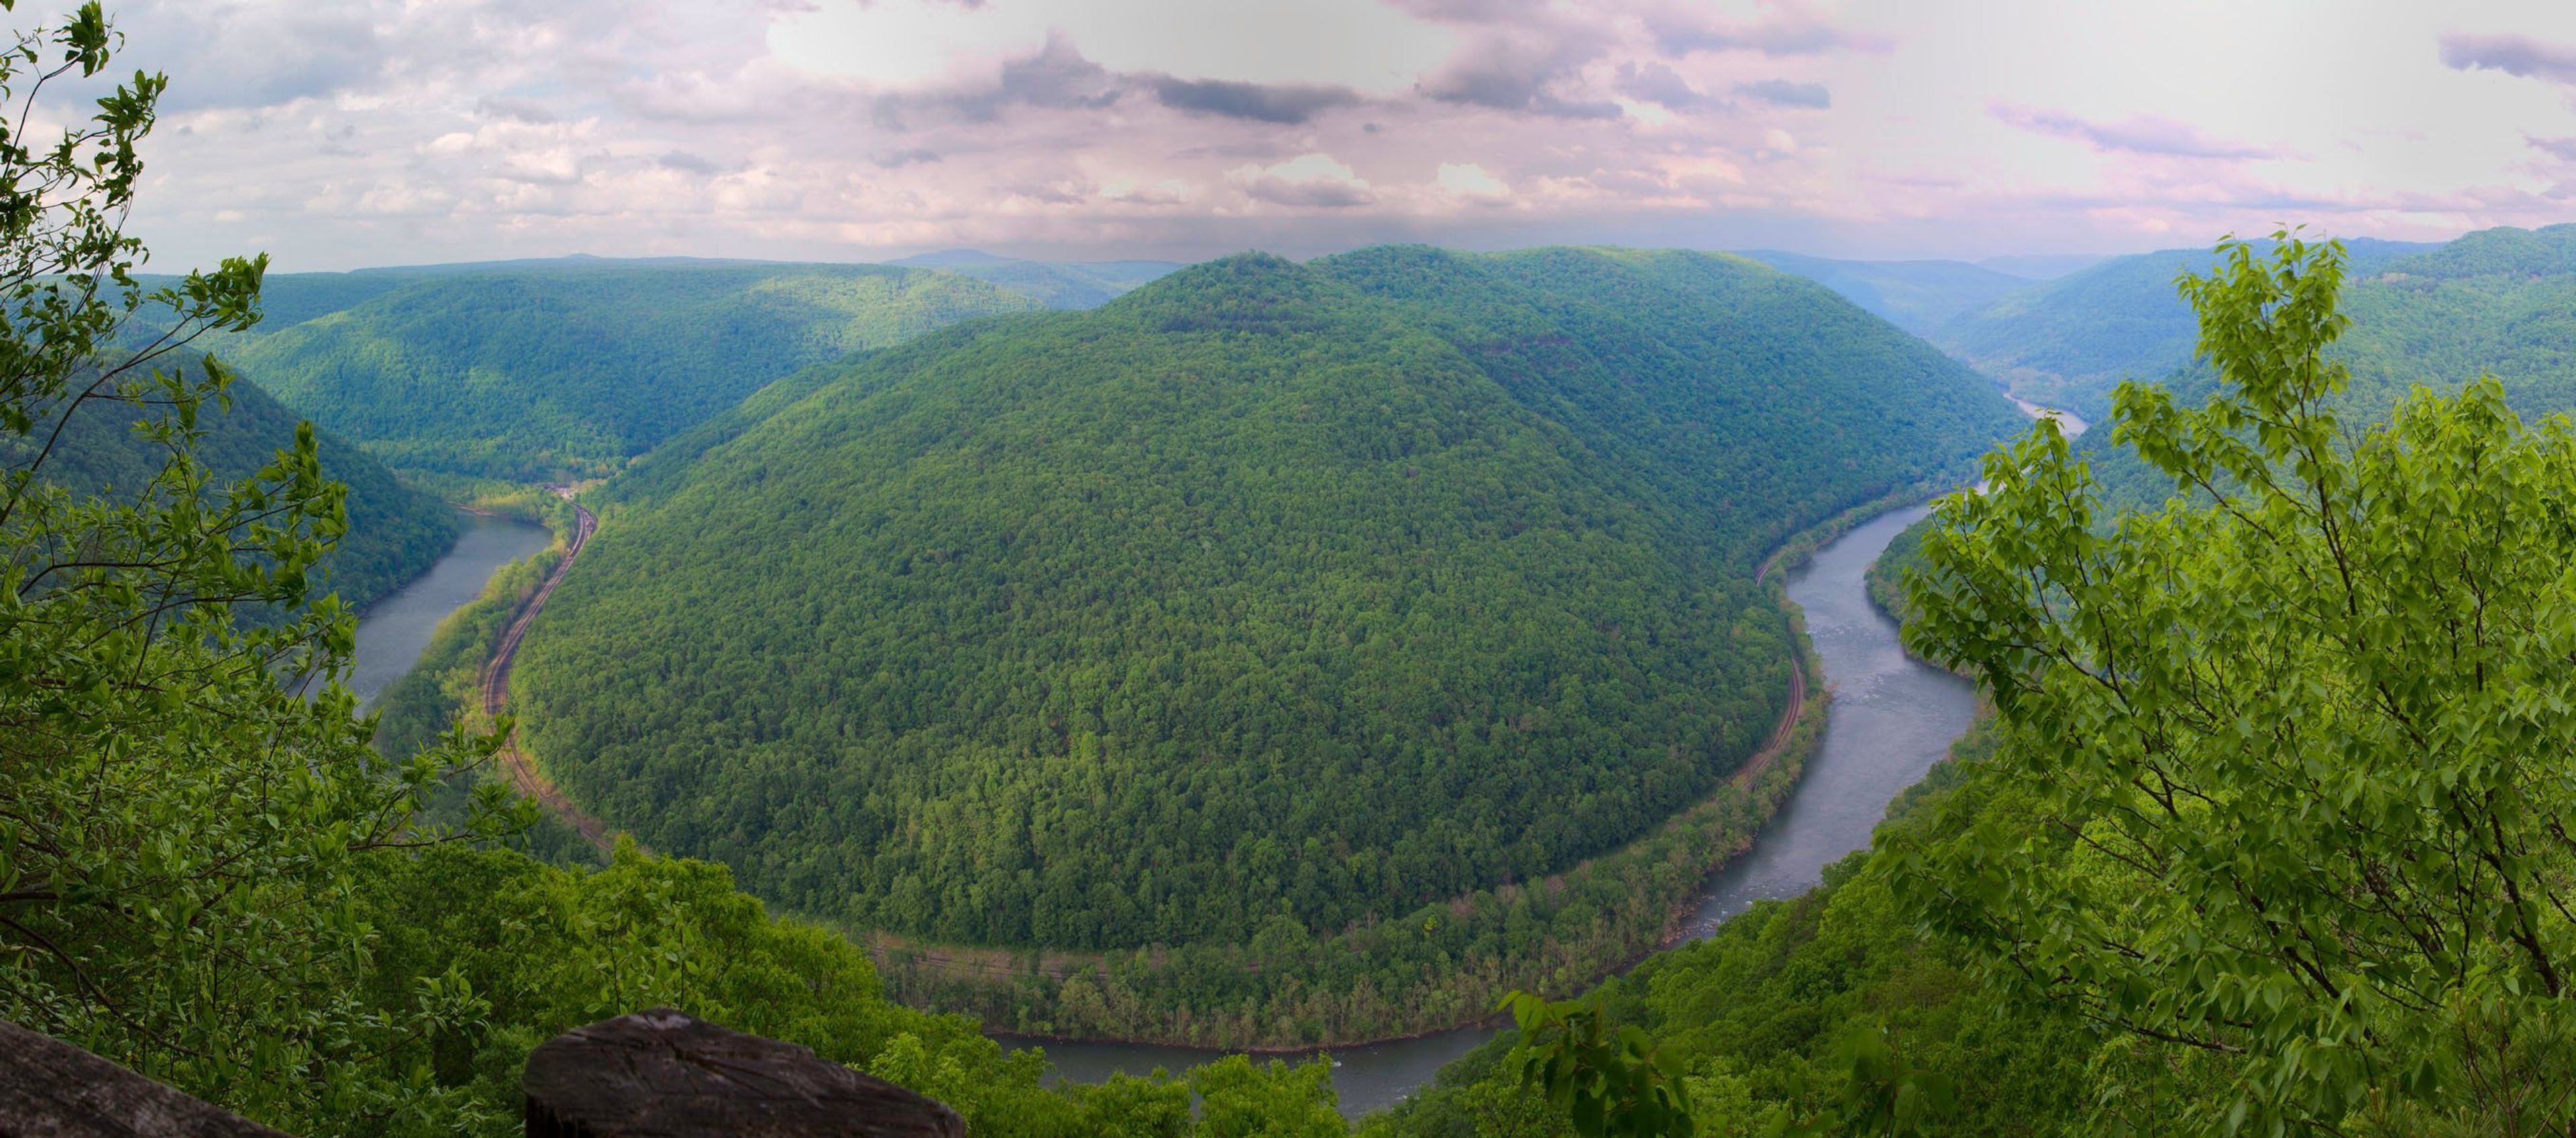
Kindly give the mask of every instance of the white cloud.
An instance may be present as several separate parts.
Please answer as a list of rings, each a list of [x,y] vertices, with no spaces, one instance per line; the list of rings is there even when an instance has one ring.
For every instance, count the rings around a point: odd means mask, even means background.
[[[1917,256],[2140,248],[2303,219],[2336,233],[2417,236],[2576,217],[2576,169],[2531,141],[2576,139],[2576,109],[2548,62],[2576,52],[2576,7],[2480,0],[2433,7],[2399,0],[2179,0],[2149,8],[2008,0],[1103,0],[529,0],[120,0],[127,49],[115,70],[165,69],[173,84],[134,224],[168,269],[209,262],[257,236],[285,270],[561,253],[680,253],[850,260],[961,245],[1061,256],[1201,256],[1257,245],[1300,255],[1390,239],[1495,246],[1574,240]]]
[[[1378,200],[1367,180],[1359,177],[1353,169],[1325,153],[1309,153],[1266,168],[1253,165],[1238,167],[1230,176],[1248,197],[1275,205],[1327,209],[1344,209],[1372,204]]]
[[[1435,181],[1439,187],[1453,194],[1469,197],[1497,198],[1508,196],[1509,188],[1477,163],[1443,163],[1438,168]]]
[[[1402,90],[1449,55],[1454,33],[1374,0],[988,0],[976,5],[947,0],[878,0],[865,4],[828,0],[773,22],[767,40],[777,57],[807,71],[875,84],[908,85],[960,74],[987,74],[1004,59],[1034,51],[1052,34],[1061,34],[1092,60],[1112,70],[1267,83],[1322,83],[1382,93]]]

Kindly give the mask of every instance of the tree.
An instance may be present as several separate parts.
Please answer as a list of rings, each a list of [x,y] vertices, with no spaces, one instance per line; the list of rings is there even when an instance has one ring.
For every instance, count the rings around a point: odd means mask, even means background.
[[[2178,285],[2200,316],[2199,354],[2221,381],[2204,406],[2181,408],[2162,388],[2125,384],[2116,396],[2116,435],[2187,491],[2157,513],[2104,520],[2090,476],[2049,422],[1987,462],[1988,491],[1946,498],[1926,539],[1908,641],[1932,660],[1979,675],[1994,694],[2001,742],[1985,773],[2030,797],[2028,826],[1952,821],[1903,853],[1902,887],[1927,928],[1972,947],[1999,980],[2064,1001],[2153,1060],[2105,1064],[2112,1084],[2189,1084],[2213,1092],[2170,1095],[2176,1132],[2558,1133],[2576,1116],[2569,982],[2576,966],[2570,752],[2576,737],[2576,577],[2576,449],[2563,419],[2525,428],[2487,377],[2446,398],[2419,387],[2386,424],[2351,433],[2326,408],[2347,379],[2323,354],[2348,323],[2336,308],[2345,254],[2283,232],[2269,255],[2240,240],[2221,243],[2217,270]]]
[[[19,37],[0,58],[0,89],[12,96],[0,137],[0,637],[0,1015],[279,1125],[344,1128],[436,1100],[438,1091],[366,1065],[392,1041],[474,1013],[471,994],[430,977],[403,1009],[370,1008],[354,995],[367,954],[365,925],[352,916],[353,861],[364,851],[406,841],[410,808],[440,771],[490,745],[461,739],[402,764],[379,763],[337,677],[348,663],[354,622],[333,597],[313,597],[315,563],[346,529],[345,489],[322,476],[309,423],[259,471],[235,481],[217,480],[195,453],[206,419],[227,407],[228,371],[210,359],[191,369],[170,366],[199,334],[251,326],[266,259],[241,259],[150,289],[131,274],[147,254],[121,227],[142,168],[134,146],[151,129],[164,78],[139,73],[96,100],[92,115],[52,134],[35,106],[50,85],[100,79],[120,39],[93,2]],[[74,419],[124,414],[161,462],[141,484],[73,490],[51,477]]]
[[[1543,1090],[1550,1106],[1569,1118],[1575,1131],[1587,1138],[1691,1138],[1696,1128],[1680,1064],[1658,1050],[1642,1030],[1633,1026],[1613,1028],[1603,1008],[1583,1001],[1550,1002],[1526,993],[1515,993],[1503,1003],[1512,1011],[1523,1042],[1523,1084]]]

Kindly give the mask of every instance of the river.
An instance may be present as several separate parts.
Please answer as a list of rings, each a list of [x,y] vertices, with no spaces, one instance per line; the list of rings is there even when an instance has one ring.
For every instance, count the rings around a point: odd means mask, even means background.
[[[1917,507],[1880,516],[1827,544],[1787,577],[1788,596],[1801,608],[1833,697],[1821,739],[1794,791],[1751,848],[1712,877],[1704,900],[1684,929],[1690,939],[1703,938],[1758,899],[1792,897],[1818,885],[1823,867],[1867,845],[1889,802],[1942,757],[1973,716],[1976,695],[1970,683],[1905,655],[1895,624],[1868,599],[1863,574],[1889,542],[1927,511]],[[364,705],[413,666],[440,620],[476,597],[495,570],[546,548],[553,538],[541,525],[471,514],[457,544],[424,577],[369,609],[357,628],[357,652],[349,683]],[[1471,1027],[1408,1040],[1330,1049],[1342,1113],[1353,1117],[1397,1103],[1494,1033]],[[1044,1042],[1001,1036],[1007,1047],[1042,1046],[1058,1077],[1092,1084],[1118,1073],[1144,1075],[1159,1067],[1173,1072],[1220,1058],[1223,1051],[1140,1044]],[[2058,411],[2070,435],[2083,431],[2083,421]]]
[[[345,683],[365,709],[383,690],[408,672],[420,657],[438,624],[454,611],[475,600],[494,573],[504,565],[533,555],[550,545],[553,537],[545,527],[524,520],[463,513],[461,532],[455,544],[432,568],[400,591],[369,606],[356,627],[354,663]]]
[[[1750,849],[1712,877],[1704,902],[1685,927],[1690,939],[1702,938],[1757,899],[1793,897],[1819,884],[1823,867],[1864,846],[1895,795],[1918,780],[1969,724],[1977,698],[1971,683],[1905,655],[1897,639],[1897,625],[1869,601],[1862,574],[1894,537],[1928,511],[1918,507],[1880,516],[1825,546],[1787,577],[1788,593],[1801,609],[1833,696],[1822,737],[1796,788]],[[1396,1103],[1493,1033],[1474,1028],[1382,1044],[1332,1049],[1335,1085],[1343,1113],[1352,1117]],[[1081,1082],[1104,1082],[1112,1073],[1145,1074],[1157,1067],[1175,1071],[1220,1057],[1225,1052],[1176,1047],[1123,1044],[1039,1042],[1003,1037],[1006,1047],[1041,1046],[1061,1077]]]

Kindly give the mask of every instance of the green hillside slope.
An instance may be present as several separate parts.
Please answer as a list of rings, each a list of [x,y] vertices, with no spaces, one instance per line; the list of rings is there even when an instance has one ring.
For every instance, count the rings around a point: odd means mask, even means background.
[[[1276,919],[1327,929],[1554,870],[1637,835],[1708,792],[1772,730],[1787,687],[1788,629],[1748,570],[1778,535],[1957,465],[2020,421],[1983,380],[1813,284],[1733,258],[1576,249],[1487,256],[1383,248],[1303,266],[1251,255],[1189,269],[1093,312],[980,323],[860,358],[611,517],[527,641],[514,688],[534,750],[577,799],[656,848],[722,857],[757,891],[806,911],[940,940],[1101,948],[1246,938]]]
[[[436,561],[453,542],[457,527],[451,506],[402,484],[374,457],[327,431],[318,436],[324,474],[347,485],[348,531],[326,563],[329,587],[353,606],[362,606],[401,587]],[[157,474],[167,457],[159,445],[134,435],[135,408],[126,404],[92,404],[73,416],[47,465],[48,479],[78,492],[108,494],[141,488]],[[205,407],[199,422],[208,432],[195,453],[219,479],[243,478],[270,461],[277,449],[291,447],[299,418],[249,379],[238,377],[230,389],[231,408]],[[15,467],[25,461],[52,431],[48,422],[26,438],[0,437],[0,465]],[[193,355],[181,354],[164,366],[200,367]]]
[[[774,378],[859,349],[889,344],[959,320],[1034,307],[1028,300],[952,274],[871,266],[700,263],[637,265],[611,263],[405,275],[404,284],[314,319],[247,337],[226,351],[289,405],[363,446],[397,469],[523,480],[608,473],[627,459],[730,406]],[[374,285],[373,274],[351,274],[332,296]]]
[[[1835,290],[1863,309],[1919,336],[1928,336],[1950,320],[2033,284],[2033,279],[1959,261],[1854,261],[1767,250],[1752,250],[1739,254],[1787,272],[1806,277]]]

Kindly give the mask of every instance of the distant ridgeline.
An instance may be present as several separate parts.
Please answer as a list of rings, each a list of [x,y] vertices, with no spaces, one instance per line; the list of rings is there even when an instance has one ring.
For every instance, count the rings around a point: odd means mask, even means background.
[[[455,510],[435,498],[404,485],[370,455],[327,430],[317,433],[324,475],[346,484],[349,530],[325,564],[327,579],[316,592],[335,591],[352,606],[361,606],[395,590],[431,566],[455,540]],[[46,464],[47,479],[77,493],[110,496],[133,493],[157,476],[168,457],[159,444],[136,435],[137,408],[127,403],[89,403],[71,417]],[[207,435],[194,452],[218,480],[229,481],[250,475],[293,444],[298,417],[254,383],[238,376],[229,391],[230,409],[208,404],[198,422]],[[20,465],[53,435],[50,419],[26,437],[0,436],[0,468]],[[185,369],[193,376],[204,364],[200,353],[182,349],[156,361],[162,370]]]
[[[2433,382],[2447,394],[2486,371],[2499,377],[2515,410],[2528,417],[2576,409],[2576,223],[2532,230],[2500,228],[2474,232],[2440,245],[2352,240],[2342,308],[2353,324],[2330,354],[2353,375],[2341,405],[2348,422],[2383,419],[2416,383]],[[2111,392],[2123,378],[2164,383],[2185,403],[2207,396],[2212,379],[2190,359],[2197,326],[2173,287],[2179,273],[2210,268],[2208,250],[2175,250],[2121,258],[2012,295],[1945,324],[1933,337],[2031,399],[2070,408],[2093,422],[2109,421]],[[2162,500],[2171,485],[2101,430],[2081,444],[2117,503],[2139,506]]]
[[[1038,308],[1033,299],[957,273],[883,266],[689,261],[608,261],[577,259],[269,277],[264,323],[220,346],[220,353],[298,412],[354,441],[398,471],[522,481],[601,475],[790,372],[970,318]]]
[[[1159,261],[1127,261],[1062,263],[1006,258],[971,250],[950,250],[891,261],[896,266],[938,269],[987,281],[1001,288],[1040,302],[1047,308],[1065,310],[1094,308],[1140,285],[1181,268],[1181,264]]]
[[[659,851],[724,859],[752,891],[805,914],[936,942],[1099,950],[1214,943],[1284,944],[1555,872],[1635,838],[1707,795],[1772,732],[1788,692],[1792,631],[1751,570],[1781,539],[1872,499],[1947,476],[2023,422],[1983,378],[1815,284],[1734,257],[1576,248],[1484,255],[1380,247],[1301,265],[1251,254],[1179,271],[1095,310],[980,321],[798,375],[682,437],[607,489],[603,529],[526,641],[514,686],[524,741],[576,800]],[[1535,953],[1545,927],[1510,934]]]
[[[1946,260],[1888,261],[1853,261],[1766,250],[1751,250],[1739,254],[1785,272],[1807,277],[1845,296],[1859,306],[1914,334],[1925,336],[1957,316],[2033,284],[2034,277],[2016,275],[1975,264]]]

